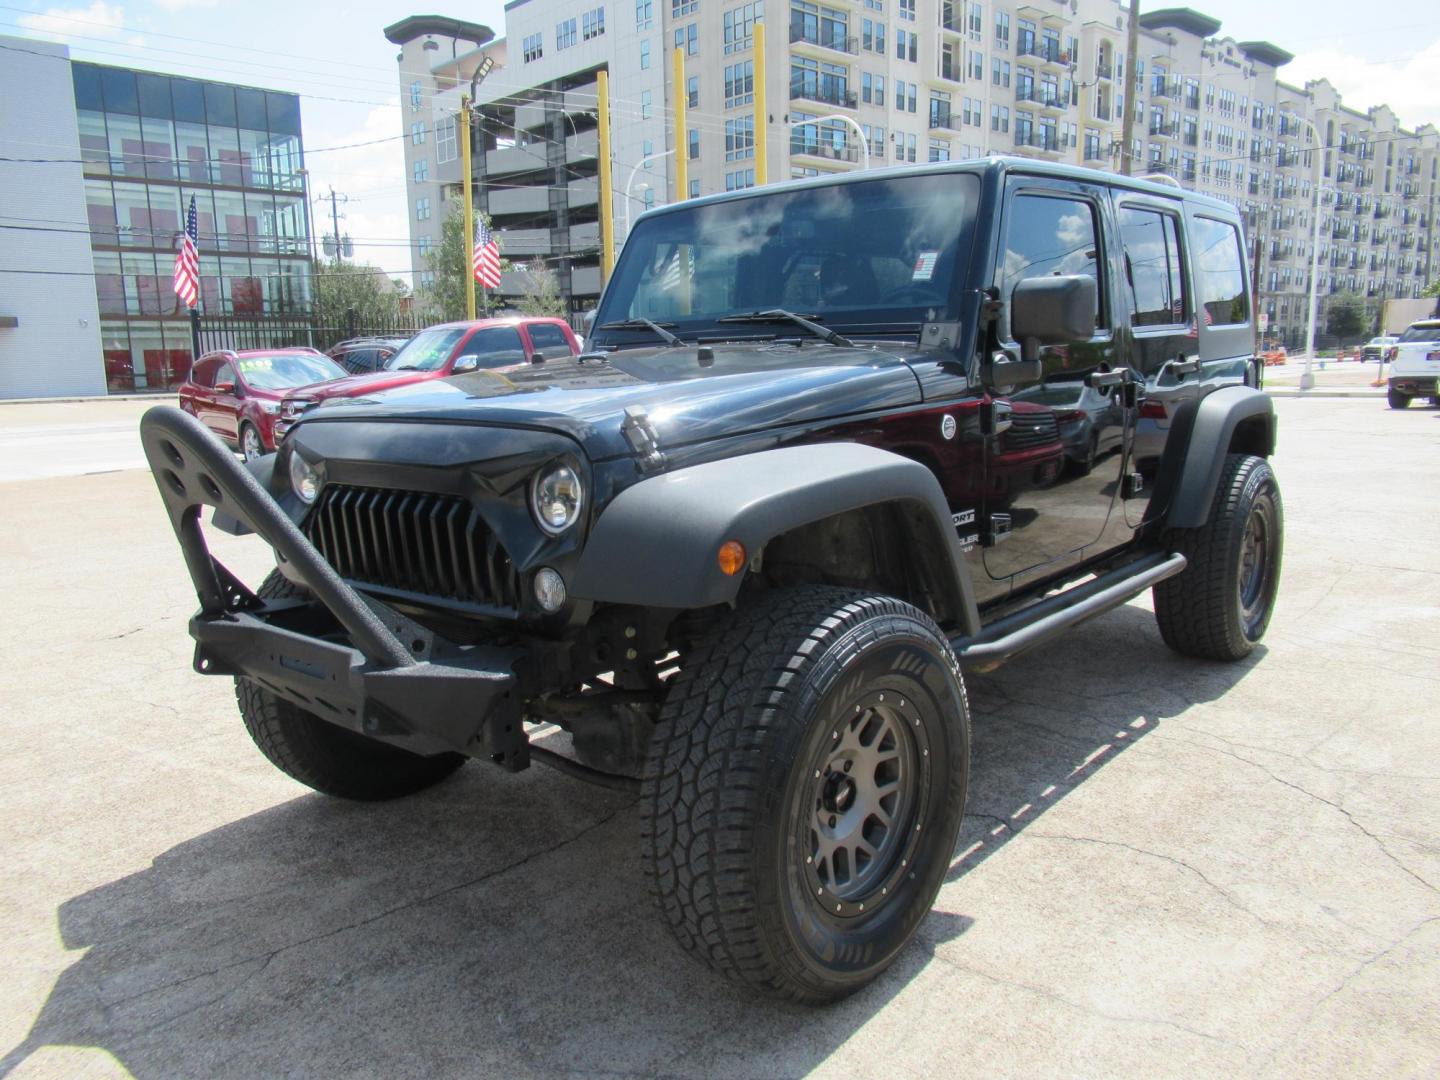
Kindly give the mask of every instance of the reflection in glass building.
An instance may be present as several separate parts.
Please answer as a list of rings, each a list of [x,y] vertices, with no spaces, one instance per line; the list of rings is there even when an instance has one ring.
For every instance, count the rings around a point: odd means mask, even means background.
[[[311,312],[311,276],[299,101],[297,95],[76,62],[72,65],[107,385],[111,393],[171,387],[183,380],[192,361],[189,313],[171,289],[174,255],[191,195],[198,207],[201,314],[259,320]]]

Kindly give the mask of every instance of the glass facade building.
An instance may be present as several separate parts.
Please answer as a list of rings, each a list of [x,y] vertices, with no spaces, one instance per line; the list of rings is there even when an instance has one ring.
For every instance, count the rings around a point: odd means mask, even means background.
[[[308,315],[311,310],[311,263],[298,95],[84,63],[72,67],[107,385],[111,393],[171,387],[184,379],[192,360],[189,314],[171,288],[175,251],[191,196],[196,198],[199,234],[201,315],[257,320]]]

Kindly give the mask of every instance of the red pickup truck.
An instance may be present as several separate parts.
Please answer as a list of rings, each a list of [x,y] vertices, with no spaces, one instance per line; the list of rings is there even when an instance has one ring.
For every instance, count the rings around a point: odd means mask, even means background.
[[[353,375],[320,385],[301,387],[284,396],[275,430],[279,439],[305,410],[330,398],[363,396],[406,385],[478,370],[506,371],[536,362],[578,355],[581,349],[575,336],[563,319],[540,317],[505,317],[440,324],[421,331],[385,362],[384,369],[372,373]]]

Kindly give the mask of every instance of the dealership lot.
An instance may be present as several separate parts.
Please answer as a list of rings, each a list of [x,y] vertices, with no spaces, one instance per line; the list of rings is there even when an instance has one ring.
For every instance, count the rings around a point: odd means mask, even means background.
[[[1235,668],[1185,661],[1165,651],[1143,598],[994,674],[970,678],[975,750],[968,815],[949,880],[914,946],[878,984],[828,1011],[802,1010],[747,998],[683,955],[660,927],[640,872],[633,800],[538,768],[512,776],[472,763],[453,780],[403,803],[345,806],[305,791],[271,768],[248,743],[227,682],[191,675],[185,623],[195,601],[149,475],[118,451],[68,456],[54,428],[130,422],[136,405],[14,406],[1,410],[0,577],[8,630],[0,642],[0,867],[0,937],[8,946],[0,1002],[0,1072],[17,1076],[496,1075],[1084,1074],[1435,1075],[1440,1050],[1440,410],[1389,411],[1375,399],[1281,399],[1278,469],[1287,511],[1287,556],[1279,606],[1264,648]],[[216,536],[216,550],[253,585],[270,561],[256,541]],[[73,463],[45,473],[45,453]]]

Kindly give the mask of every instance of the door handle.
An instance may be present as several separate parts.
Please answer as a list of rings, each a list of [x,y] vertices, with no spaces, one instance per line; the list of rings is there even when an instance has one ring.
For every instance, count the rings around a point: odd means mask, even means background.
[[[1093,388],[1101,388],[1118,386],[1129,381],[1129,370],[1124,368],[1108,371],[1099,371],[1093,372],[1086,376],[1086,383]]]
[[[1201,362],[1198,356],[1187,358],[1181,354],[1167,364],[1172,371],[1178,374],[1197,373],[1201,368]]]

